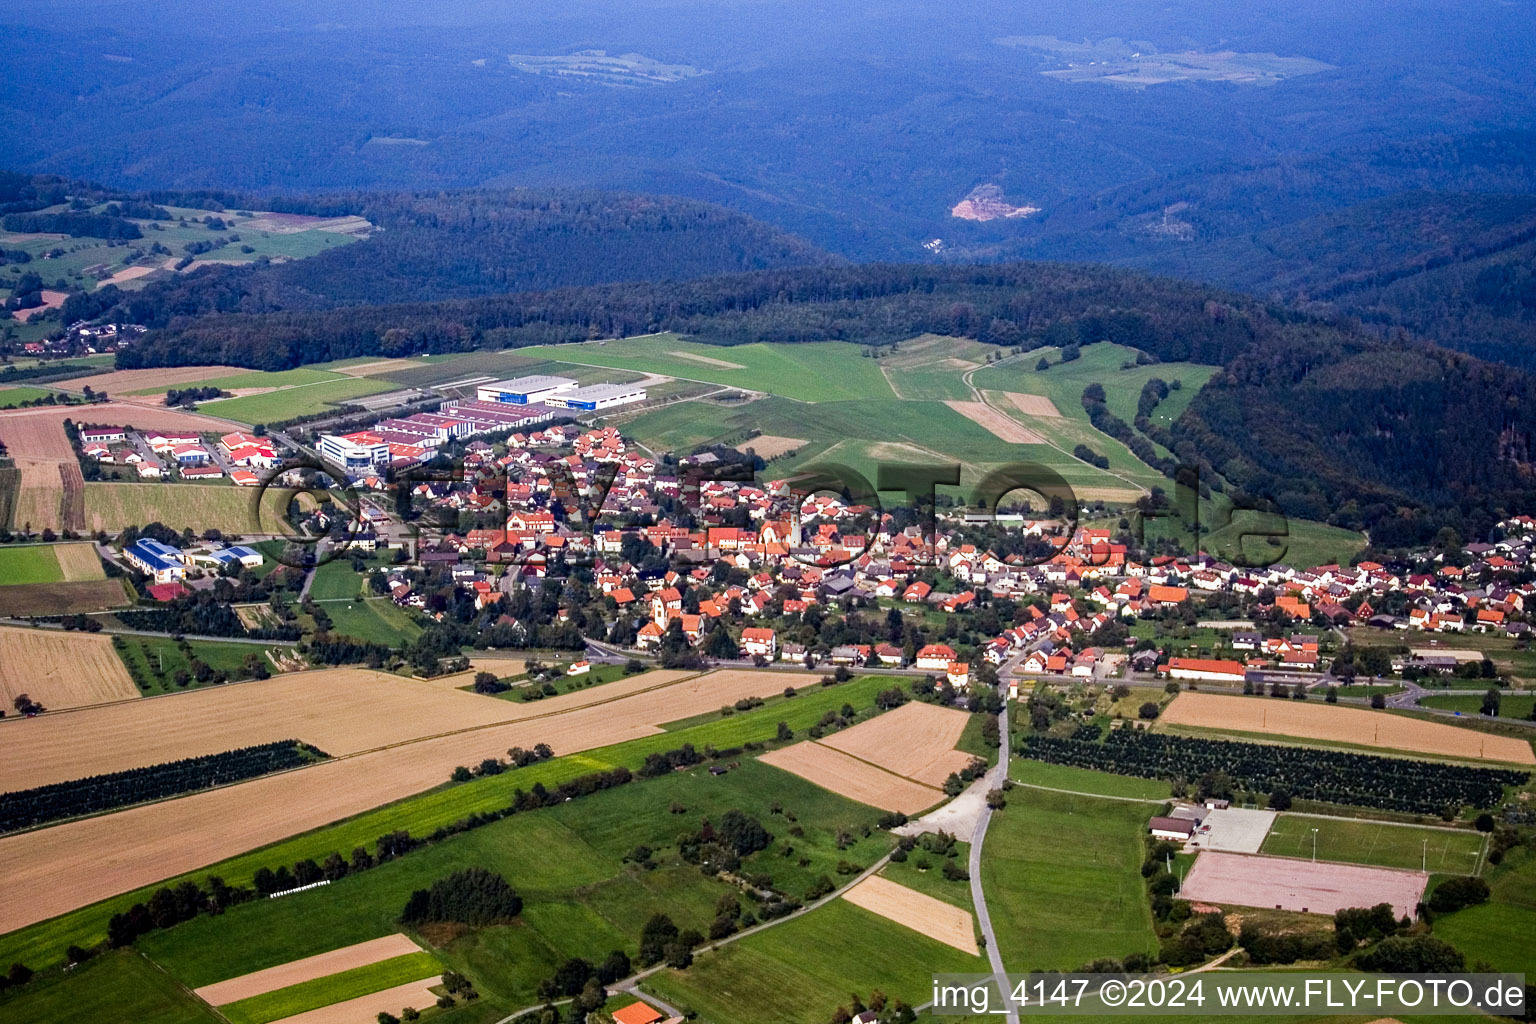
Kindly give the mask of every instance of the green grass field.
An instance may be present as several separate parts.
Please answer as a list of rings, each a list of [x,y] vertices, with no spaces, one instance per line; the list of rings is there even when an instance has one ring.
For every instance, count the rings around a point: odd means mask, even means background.
[[[1466,715],[1476,716],[1481,714],[1483,696],[1480,691],[1460,694],[1433,695],[1421,699],[1420,704],[1429,707],[1458,711]],[[1528,719],[1536,702],[1536,695],[1503,695],[1500,701],[1499,718]]]
[[[406,611],[397,606],[388,598],[368,598],[363,601],[343,600],[328,601],[321,606],[332,621],[332,632],[366,641],[397,647],[419,635],[423,628]]]
[[[1436,935],[1454,945],[1465,954],[1470,965],[1483,961],[1492,964],[1496,970],[1527,973],[1528,978],[1536,975],[1536,944],[1531,943],[1531,936],[1536,934],[1536,857],[1528,847],[1510,850],[1502,864],[1488,869],[1485,875],[1492,891],[1489,903],[1468,908],[1435,920],[1433,928]]]
[[[61,582],[65,577],[51,546],[0,546],[0,585],[46,583]]]
[[[344,375],[313,367],[302,367],[283,371],[251,371],[233,374],[212,375],[206,379],[179,385],[183,388],[197,386],[216,387],[222,390],[234,390],[258,388],[284,388],[315,384],[344,379]],[[159,394],[167,389],[163,387],[151,387],[128,392],[135,397]]]
[[[217,1024],[220,1017],[133,949],[124,949],[105,954],[67,974],[36,981],[18,994],[0,998],[0,1015],[10,1024],[59,1024],[74,1021],[96,1024]]]
[[[0,408],[13,408],[26,401],[34,401],[47,396],[52,393],[46,389],[26,386],[17,386],[13,387],[0,387]]]
[[[442,964],[430,953],[419,952],[396,957],[241,1000],[220,1007],[218,1012],[232,1024],[265,1024],[317,1008],[334,1004],[415,981],[436,977],[442,970]]]
[[[897,397],[874,359],[861,357],[861,347],[841,342],[715,346],[686,341],[672,333],[576,345],[542,346],[520,350],[523,355],[563,362],[659,374],[760,391],[806,402],[861,399],[893,399]]]
[[[1170,786],[1164,781],[1136,778],[1062,765],[1056,765],[1024,758],[1018,758],[1010,762],[1009,775],[1016,782],[1092,795],[1129,797],[1144,800],[1164,800],[1170,797]]]
[[[1282,813],[1276,820],[1261,849],[1261,853],[1294,857],[1311,857],[1313,848],[1312,828],[1317,828],[1317,859],[1322,860],[1418,870],[1426,862],[1430,873],[1473,874],[1479,865],[1485,837],[1480,833],[1390,824],[1365,820],[1349,820]]]
[[[290,387],[268,393],[201,403],[199,409],[206,414],[249,424],[279,422],[298,417],[326,411],[349,400],[392,390],[396,385],[381,379],[336,375],[333,379]]]
[[[975,972],[985,970],[983,958],[971,956],[839,899],[802,916],[703,955],[687,971],[665,971],[646,980],[644,988],[714,1024],[760,1024],[769,1012],[775,1024],[823,1024],[855,991],[866,1000],[874,988],[914,1006],[927,1002],[933,972]]]
[[[969,880],[949,880],[943,876],[943,865],[947,858],[928,853],[919,848],[910,851],[907,860],[900,862],[892,861],[879,873],[892,881],[972,912],[973,908]],[[957,842],[955,846],[955,862],[963,868],[968,866],[970,844]]]
[[[309,593],[310,597],[317,602],[352,598],[363,591],[364,578],[354,571],[350,559],[338,558],[317,567]]]
[[[125,647],[115,649],[144,694],[151,695],[183,691],[201,686],[194,677],[186,687],[178,687],[175,682],[176,672],[186,669],[191,676],[190,660],[175,640],[168,637],[124,636]],[[222,643],[210,641],[188,641],[193,657],[201,660],[214,669],[225,671],[232,679],[239,673],[247,657],[253,653],[262,657],[269,670],[273,667],[265,658],[263,647],[252,644]]]
[[[306,857],[322,860],[332,851],[349,852],[360,845],[372,849],[377,837],[400,828],[420,836],[474,813],[507,807],[517,788],[529,789],[536,781],[550,787],[577,776],[621,765],[637,769],[647,754],[672,749],[689,742],[701,749],[708,743],[722,750],[749,741],[770,741],[781,719],[799,734],[826,713],[848,702],[863,713],[872,707],[875,694],[899,681],[890,677],[864,676],[832,688],[815,688],[794,699],[772,702],[766,707],[675,732],[666,732],[574,755],[562,756],[512,772],[459,785],[445,786],[169,880],[122,895],[0,937],[0,962],[54,963],[60,959],[67,944],[92,945],[104,939],[109,917],[145,900],[162,884],[204,879],[209,873],[231,880],[248,880],[258,868],[292,863]],[[287,903],[307,895],[273,902]]]
[[[1041,969],[1074,969],[1098,957],[1119,957],[1157,947],[1140,869],[1149,805],[1087,796],[1071,796],[1015,787],[1008,795],[1008,807],[991,820],[983,858],[982,880],[1004,965],[1013,972]]]

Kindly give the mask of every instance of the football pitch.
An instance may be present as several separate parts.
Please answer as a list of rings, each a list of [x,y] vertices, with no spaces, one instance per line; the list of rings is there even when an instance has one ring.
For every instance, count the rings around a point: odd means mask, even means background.
[[[1313,828],[1317,830],[1316,856],[1319,860],[1417,870],[1424,866],[1432,873],[1473,874],[1479,869],[1485,837],[1479,832],[1294,814],[1283,814],[1275,822],[1261,849],[1262,854],[1311,858],[1313,849]]]

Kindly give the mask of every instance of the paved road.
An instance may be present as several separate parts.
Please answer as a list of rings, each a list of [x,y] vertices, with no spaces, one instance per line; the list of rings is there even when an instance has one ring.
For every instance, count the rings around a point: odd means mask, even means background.
[[[988,958],[1000,992],[1005,997],[1010,990],[1006,978],[1006,972],[990,918],[982,882],[982,856],[985,837],[993,810],[988,806],[984,806],[977,821],[970,848],[969,869],[972,898],[979,928],[985,941]],[[998,763],[987,773],[991,788],[1001,788],[1007,777],[1009,753],[1009,731],[1006,704],[999,720],[1001,731]],[[1018,1010],[1008,1001],[1007,1019],[1010,1024],[1019,1024]]]

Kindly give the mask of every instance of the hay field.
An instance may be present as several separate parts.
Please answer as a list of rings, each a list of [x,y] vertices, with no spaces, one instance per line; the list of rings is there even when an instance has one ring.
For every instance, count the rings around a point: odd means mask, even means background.
[[[947,406],[988,431],[1000,439],[1010,443],[1027,444],[1040,444],[1045,442],[1040,435],[1024,427],[1003,413],[982,402],[949,400],[945,402]]]
[[[404,955],[420,952],[420,947],[405,934],[395,933],[201,987],[194,990],[195,995],[214,1006],[220,1006],[287,987]]]
[[[916,702],[909,703],[819,741],[823,744],[878,766],[890,772],[936,787],[941,787],[949,775],[967,766],[972,755],[954,749],[969,719],[968,712]]]
[[[497,724],[516,717],[525,706],[450,689],[440,689],[381,672],[343,668],[291,673],[265,680],[202,689],[129,704],[95,708],[18,723],[0,722],[6,740],[0,746],[0,775],[11,788],[29,788],[93,774],[115,772],[289,738],[299,739],[338,756],[449,732]],[[72,673],[90,663],[63,661],[72,647],[99,650],[121,678],[128,697],[138,694],[106,637],[25,630],[3,630],[0,643],[14,644],[19,651],[38,637],[58,645],[52,658]],[[76,699],[74,705],[100,702]]]
[[[58,631],[0,627],[0,700],[8,710],[18,694],[25,693],[51,710],[136,699],[139,692],[106,636]],[[7,757],[13,740],[24,739],[23,732],[50,720],[51,714],[41,718],[14,724],[12,732],[6,733],[5,753]],[[27,787],[15,782],[8,772],[0,771],[7,789]]]
[[[60,544],[53,549],[66,581],[102,580],[106,578],[102,563],[92,543]]]
[[[259,489],[230,486],[226,484],[88,482],[84,488],[84,511],[86,526],[91,532],[102,530],[114,534],[129,526],[158,521],[177,530],[188,526],[199,532],[208,529],[218,529],[226,533],[277,533],[276,517],[263,513],[258,531],[252,504]]]
[[[558,755],[576,753],[659,733],[663,724],[716,709],[741,697],[781,694],[787,679],[806,684],[805,674],[738,670],[717,672],[659,685],[641,676],[524,705],[401,680],[435,699],[449,693],[496,709],[512,720],[338,757],[299,770],[0,839],[0,861],[8,865],[8,881],[31,893],[27,900],[0,901],[0,934],[292,836],[443,784],[454,767],[505,754],[509,747],[548,743]],[[942,794],[818,745],[821,752],[849,762],[913,795],[903,806],[929,806]],[[212,691],[196,691],[118,707],[136,709],[161,705],[167,719],[198,695],[260,691],[267,683],[243,683]],[[311,671],[266,682],[291,682],[321,675]],[[254,715],[273,710],[270,702],[254,701]],[[385,731],[389,723],[373,722],[355,727]],[[88,715],[83,711],[56,716],[55,722]],[[10,727],[45,725],[49,716]],[[380,718],[376,703],[368,703],[368,717]],[[340,709],[347,717],[360,718],[354,710]],[[367,675],[366,670],[328,670]],[[219,750],[238,745],[226,739]],[[11,762],[10,742],[2,755]]]
[[[79,392],[87,386],[98,392],[105,391],[110,396],[119,396],[133,391],[152,388],[162,394],[170,388],[252,372],[248,369],[226,365],[163,367],[141,369],[118,370],[86,377],[74,378],[62,383],[62,387]]]
[[[796,775],[839,795],[880,809],[911,814],[931,807],[943,798],[942,791],[883,770],[835,749],[813,741],[805,741],[762,755],[760,760]]]
[[[1265,698],[1229,696],[1186,691],[1178,695],[1161,716],[1163,723],[1326,741],[1473,760],[1491,760],[1536,766],[1530,742],[1381,712]]]
[[[1053,418],[1060,418],[1061,414],[1050,398],[1045,396],[1015,392],[1003,392],[1018,411],[1026,415]]]
[[[972,955],[979,955],[971,912],[877,875],[871,875],[851,888],[842,898],[853,904],[912,930]]]
[[[806,445],[808,440],[774,435],[759,435],[737,446],[737,450],[744,452],[749,448],[764,459],[768,459],[795,451]]]
[[[333,1004],[281,1019],[272,1024],[363,1024],[376,1018],[379,1013],[398,1015],[401,1009],[408,1006],[419,1010],[435,1007],[437,996],[430,989],[442,984],[441,976],[401,985],[365,996]]]

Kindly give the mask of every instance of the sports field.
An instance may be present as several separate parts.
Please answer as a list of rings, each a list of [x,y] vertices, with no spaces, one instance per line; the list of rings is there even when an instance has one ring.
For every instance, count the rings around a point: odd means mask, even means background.
[[[1256,856],[1212,851],[1199,855],[1183,882],[1182,893],[1187,900],[1218,904],[1281,909],[1298,912],[1331,915],[1340,909],[1391,903],[1396,917],[1412,916],[1422,896],[1428,876],[1421,872],[1350,864]]]
[[[1313,828],[1317,829],[1316,856],[1320,860],[1418,870],[1424,865],[1431,873],[1472,874],[1478,870],[1485,840],[1482,833],[1375,822],[1361,819],[1345,819],[1283,813],[1277,818],[1261,848],[1262,854],[1311,858],[1313,851]]]
[[[1009,793],[1007,807],[991,819],[982,860],[982,880],[1001,955],[1009,971],[1077,968],[1098,957],[1116,957],[1154,950],[1157,945],[1140,868],[1149,806],[1140,803],[1016,788]]]
[[[1316,740],[1474,760],[1488,760],[1527,765],[1536,764],[1530,741],[1518,738],[1498,736],[1390,713],[1265,698],[1229,696],[1186,691],[1179,694],[1162,714],[1159,723]]]
[[[810,913],[699,957],[687,972],[667,970],[648,979],[642,986],[670,1003],[717,1024],[760,1024],[764,1007],[772,1007],[774,1024],[822,1024],[855,992],[866,1000],[874,989],[917,1006],[928,1000],[934,972],[975,972],[984,970],[984,961],[839,899]]]

